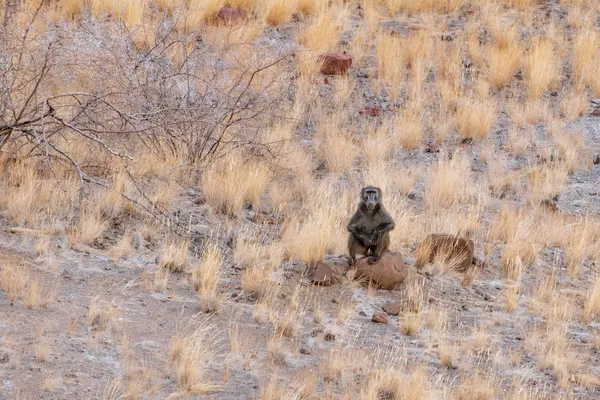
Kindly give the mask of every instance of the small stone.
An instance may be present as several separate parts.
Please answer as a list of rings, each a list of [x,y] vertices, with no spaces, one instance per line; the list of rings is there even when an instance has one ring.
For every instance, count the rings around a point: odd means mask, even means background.
[[[331,84],[331,82],[329,78],[330,77],[325,77],[324,80],[324,84],[329,84],[327,85]]]
[[[236,8],[228,7],[222,7],[219,11],[215,17],[215,23],[218,25],[225,25],[229,26],[236,25],[243,22],[247,20],[248,14],[246,10]]]
[[[318,60],[323,63],[320,72],[326,75],[341,75],[345,74],[352,64],[352,58],[350,55],[342,53],[324,53],[319,56]]]
[[[393,301],[383,305],[382,309],[388,314],[394,316],[398,315],[402,310],[402,306],[401,302],[397,301]]]
[[[310,355],[311,353],[311,351],[307,348],[303,347],[300,349],[300,353],[304,355]]]
[[[595,117],[600,117],[600,108],[596,109],[594,109],[591,115]]]
[[[545,199],[541,201],[540,206],[546,210],[552,212],[559,212],[558,207],[556,203],[553,199]]]
[[[72,274],[69,269],[64,269],[61,275],[64,279],[72,279]]]
[[[326,335],[325,333],[324,339],[327,341],[335,341],[336,337],[335,334],[331,333],[327,333]]]
[[[192,202],[193,203],[197,205],[201,205],[205,203],[205,199],[204,196],[200,195],[199,195],[193,199]]]
[[[372,322],[384,324],[387,324],[389,319],[389,317],[387,313],[383,312],[377,312],[373,314],[372,318]]]
[[[198,193],[197,192],[194,188],[189,188],[186,192],[187,195],[190,196],[194,196]]]
[[[360,109],[359,114],[364,115],[376,117],[381,115],[381,108],[374,106],[366,106],[361,111]]]
[[[0,364],[7,364],[10,360],[10,356],[8,352],[4,351],[0,351]]]
[[[440,147],[438,143],[436,142],[429,142],[425,145],[424,152],[427,153],[439,153],[440,151]]]
[[[593,162],[595,165],[599,165],[600,163],[600,154],[598,154],[594,157]]]
[[[449,33],[442,33],[441,36],[441,40],[444,41],[453,41],[454,39],[454,38],[453,34]]]
[[[360,311],[359,314],[361,316],[367,316],[367,315],[364,311]]]
[[[322,327],[318,327],[316,328],[311,331],[311,335],[312,337],[316,337],[318,334],[323,332],[323,328]]]

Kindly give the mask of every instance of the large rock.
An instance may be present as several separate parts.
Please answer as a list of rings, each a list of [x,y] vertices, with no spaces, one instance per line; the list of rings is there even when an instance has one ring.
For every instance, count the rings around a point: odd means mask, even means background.
[[[341,75],[345,74],[352,64],[352,56],[342,53],[325,53],[320,55],[318,60],[322,63],[322,66],[320,72],[327,75]]]
[[[322,262],[317,262],[316,268],[313,276],[312,281],[315,285],[328,286],[335,284],[340,283],[342,279],[343,273],[339,267],[335,266]]]
[[[472,240],[455,235],[445,234],[430,234],[417,246],[416,253],[415,267],[420,270],[426,262],[433,262],[437,259],[444,263],[449,265],[454,269],[461,272],[465,272],[478,262],[474,255],[474,244]]]
[[[392,290],[399,286],[406,278],[408,274],[408,268],[402,256],[399,252],[385,252],[376,263],[372,265],[368,264],[369,257],[364,257],[357,261],[356,267],[355,278],[374,283],[379,289]]]
[[[222,7],[216,15],[215,18],[215,23],[218,25],[223,25],[232,26],[237,25],[247,20],[248,14],[246,10],[236,8],[228,7]]]
[[[384,324],[387,324],[389,319],[389,317],[387,313],[383,312],[375,312],[372,317],[372,322]]]

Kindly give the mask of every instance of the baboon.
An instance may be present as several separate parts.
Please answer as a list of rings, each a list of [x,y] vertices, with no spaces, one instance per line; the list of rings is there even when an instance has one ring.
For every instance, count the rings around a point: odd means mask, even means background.
[[[361,194],[361,200],[356,211],[352,217],[348,225],[348,231],[350,232],[348,245],[350,258],[349,264],[354,265],[356,261],[356,254],[362,254],[369,256],[368,263],[371,265],[378,261],[382,253],[388,250],[390,242],[389,231],[394,229],[395,225],[394,221],[381,202],[382,198],[382,193],[379,188],[372,186],[367,186],[362,189]]]
[[[473,265],[483,264],[475,257],[473,240],[458,236],[447,234],[429,234],[417,247],[416,252],[415,267],[420,270],[426,262],[433,262],[436,257],[440,258],[444,262],[454,266],[457,271],[466,271]]]

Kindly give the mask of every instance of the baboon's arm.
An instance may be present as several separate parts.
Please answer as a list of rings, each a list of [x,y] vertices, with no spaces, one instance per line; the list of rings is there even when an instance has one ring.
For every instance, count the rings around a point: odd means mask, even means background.
[[[390,230],[394,229],[395,225],[394,221],[388,221],[390,222],[385,222],[380,224],[376,227],[375,232],[380,233],[380,234]]]
[[[374,243],[379,243],[381,235],[388,231],[394,229],[395,225],[394,221],[390,221],[388,222],[384,222],[378,225],[374,230],[371,236],[373,244]]]
[[[368,246],[370,242],[370,238],[368,238],[366,234],[355,225],[348,225],[348,229],[350,233],[351,233],[358,239],[366,246]]]
[[[363,230],[359,228],[358,223],[362,214],[358,210],[352,217],[348,225],[348,231],[351,233],[366,246],[369,246],[370,239],[367,235]]]

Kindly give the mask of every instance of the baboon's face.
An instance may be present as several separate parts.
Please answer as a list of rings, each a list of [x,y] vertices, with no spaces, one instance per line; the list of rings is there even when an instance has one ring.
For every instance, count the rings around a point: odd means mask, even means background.
[[[366,205],[368,210],[372,211],[380,201],[380,192],[377,188],[369,187],[362,190],[362,199],[363,201]]]

